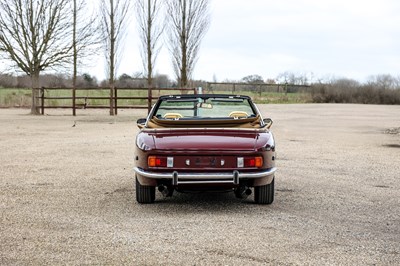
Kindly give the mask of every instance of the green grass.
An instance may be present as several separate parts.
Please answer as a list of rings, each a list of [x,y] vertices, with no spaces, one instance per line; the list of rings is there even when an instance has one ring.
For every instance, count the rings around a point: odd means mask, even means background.
[[[10,89],[0,88],[0,107],[29,107],[31,104],[31,90],[29,89]]]

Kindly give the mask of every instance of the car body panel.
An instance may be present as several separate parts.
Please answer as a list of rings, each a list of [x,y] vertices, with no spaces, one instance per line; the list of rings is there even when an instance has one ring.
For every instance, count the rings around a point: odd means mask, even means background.
[[[266,131],[260,132],[256,130],[212,129],[191,129],[189,128],[185,130],[163,130],[143,131],[139,133],[138,138],[152,149],[167,150],[223,150],[257,150],[263,147],[271,136]]]
[[[136,138],[135,163],[134,170],[139,184],[143,186],[168,186],[178,190],[183,187],[194,190],[206,187],[218,188],[219,187],[235,189],[243,187],[265,186],[272,182],[275,174],[275,141],[272,133],[262,120],[261,115],[256,107],[247,96],[206,95],[176,96],[161,97],[155,105],[144,123],[137,124],[141,129]],[[219,108],[217,112],[225,112],[225,116],[207,117],[201,117],[197,108],[213,106],[213,104]],[[241,111],[232,112],[225,106],[235,105],[237,101],[247,112]],[[164,104],[166,111],[160,112],[157,108],[170,99],[171,103]],[[157,165],[149,165],[151,157],[161,163]],[[227,113],[240,116],[244,113],[246,117],[228,117]],[[214,115],[211,110],[206,109],[208,115]],[[191,115],[190,110],[194,110],[195,115]]]

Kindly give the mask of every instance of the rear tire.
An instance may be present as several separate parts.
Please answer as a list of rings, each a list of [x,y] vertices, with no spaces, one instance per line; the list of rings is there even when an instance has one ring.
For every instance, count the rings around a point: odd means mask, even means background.
[[[271,183],[267,185],[254,187],[254,199],[257,204],[272,204],[272,203],[274,200],[274,177]]]
[[[154,203],[155,199],[155,186],[144,186],[140,184],[137,177],[136,178],[136,199],[138,203]]]

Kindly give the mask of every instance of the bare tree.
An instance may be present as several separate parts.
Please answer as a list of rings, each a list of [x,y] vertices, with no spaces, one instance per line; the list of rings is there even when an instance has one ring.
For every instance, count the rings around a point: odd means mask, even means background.
[[[136,0],[136,15],[138,24],[139,32],[141,43],[141,53],[144,70],[145,74],[147,77],[148,99],[152,99],[153,76],[153,72],[156,58],[160,48],[159,44],[159,40],[164,28],[160,22],[161,2],[158,0]],[[151,100],[148,100],[148,112],[151,108]]]
[[[263,77],[259,75],[255,74],[253,75],[249,75],[245,77],[242,78],[241,81],[247,83],[251,83],[249,84],[254,83],[252,84],[257,83],[264,83]]]
[[[145,76],[147,76],[148,84],[149,88],[152,87],[153,72],[156,58],[160,49],[160,45],[159,40],[164,28],[160,20],[161,14],[162,2],[159,0],[136,0],[136,14],[139,31],[140,38],[141,42],[141,52]]]
[[[384,89],[382,90],[389,89],[396,89],[397,87],[397,82],[396,78],[388,74],[379,74],[381,75],[376,75],[368,77],[367,84],[372,86],[378,89]]]
[[[77,82],[78,63],[82,63],[83,59],[93,54],[94,49],[96,45],[100,43],[98,38],[96,22],[95,18],[87,15],[88,9],[87,9],[85,0],[73,0],[73,31],[72,35],[73,55],[73,74],[72,81],[73,91],[72,89],[73,97],[73,115],[76,115],[75,105],[75,101]]]
[[[174,70],[180,87],[186,87],[193,73],[194,67],[197,61],[201,41],[208,29],[210,21],[209,8],[209,0],[169,0],[166,2],[167,8],[168,43],[171,52]]]
[[[279,82],[280,83],[285,83],[297,85],[308,85],[311,78],[307,77],[309,76],[312,77],[313,75],[313,73],[312,72],[308,73],[296,73],[288,71],[286,71],[284,72],[279,74],[276,78]]]
[[[101,32],[103,36],[104,46],[107,65],[107,73],[110,90],[110,115],[114,115],[115,80],[119,57],[121,50],[121,44],[127,24],[127,19],[129,18],[130,0],[100,0],[101,24]]]
[[[71,59],[72,40],[71,14],[68,9],[68,2],[71,0],[0,0],[0,52],[21,71],[27,74],[31,79],[32,97],[31,114],[39,114],[37,99],[38,97],[39,77],[41,72],[47,69],[65,65],[65,63],[70,63]]]

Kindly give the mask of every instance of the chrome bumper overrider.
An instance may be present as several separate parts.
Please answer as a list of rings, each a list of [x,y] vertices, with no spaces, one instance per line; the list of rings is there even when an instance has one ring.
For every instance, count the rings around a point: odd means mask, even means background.
[[[180,173],[178,171],[168,172],[156,172],[146,171],[138,167],[134,167],[134,171],[139,175],[147,178],[154,179],[168,179],[172,180],[172,185],[185,184],[207,184],[218,183],[235,184],[239,184],[239,180],[244,178],[249,179],[254,179],[267,177],[273,175],[277,169],[275,167],[265,170],[254,172],[240,172],[236,170],[231,172],[200,173],[190,173],[186,172]]]

